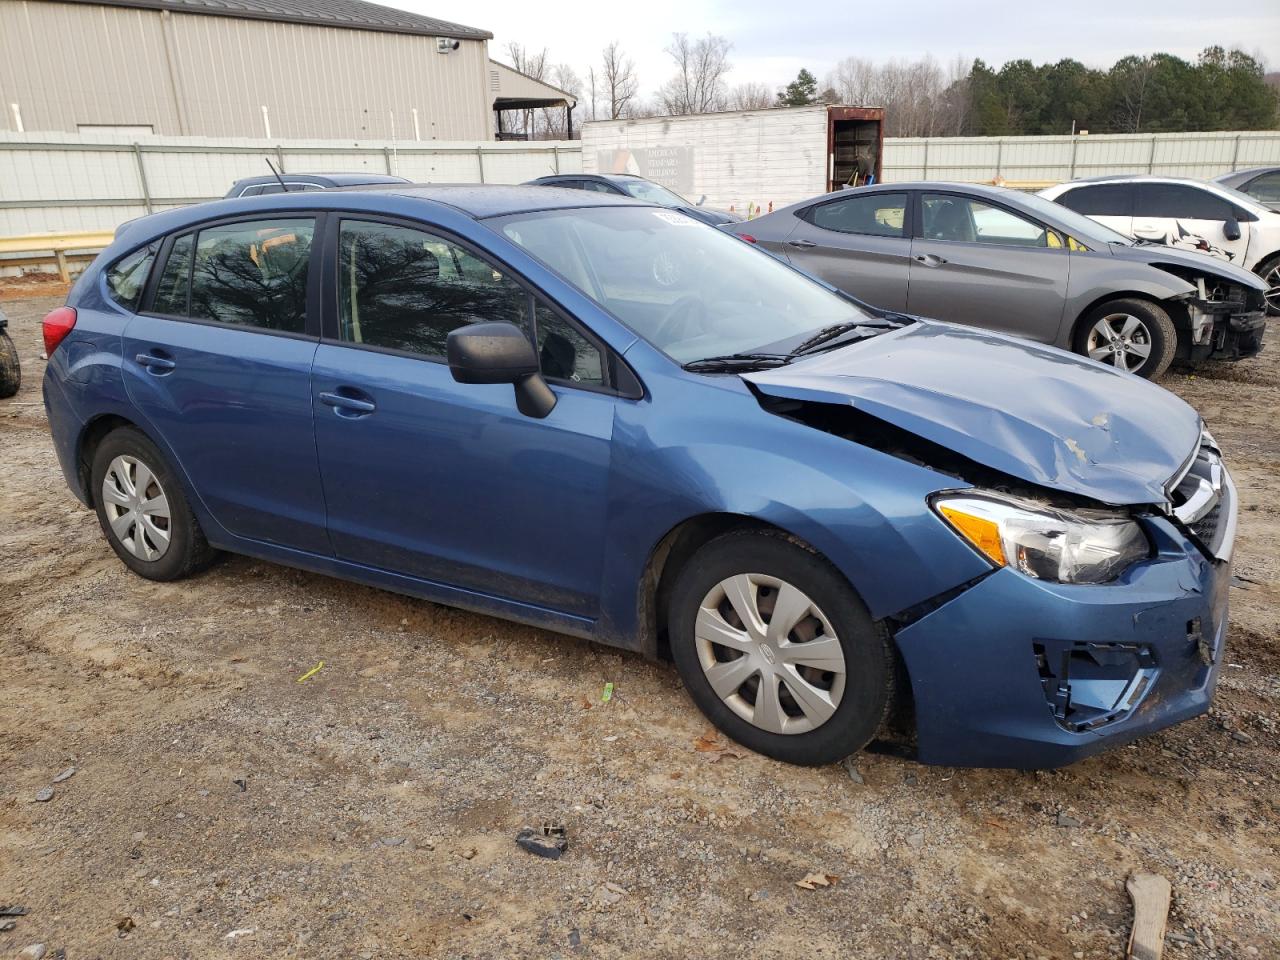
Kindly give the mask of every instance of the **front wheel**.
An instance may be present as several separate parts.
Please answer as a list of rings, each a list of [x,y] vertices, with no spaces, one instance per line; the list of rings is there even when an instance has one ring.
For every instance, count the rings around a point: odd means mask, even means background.
[[[668,619],[669,640],[675,664],[692,699],[720,731],[750,749],[790,764],[816,765],[837,761],[862,748],[874,737],[888,714],[895,664],[887,631],[874,622],[848,583],[823,559],[783,536],[753,531],[728,534],[703,545],[687,564],[673,590]]]
[[[1256,267],[1255,271],[1267,285],[1265,296],[1267,314],[1271,316],[1280,315],[1280,255],[1275,255],[1265,260]]]
[[[1094,308],[1082,319],[1076,334],[1074,347],[1077,353],[1154,381],[1162,376],[1172,362],[1177,346],[1177,332],[1167,312],[1154,303],[1133,299],[1117,299]]]

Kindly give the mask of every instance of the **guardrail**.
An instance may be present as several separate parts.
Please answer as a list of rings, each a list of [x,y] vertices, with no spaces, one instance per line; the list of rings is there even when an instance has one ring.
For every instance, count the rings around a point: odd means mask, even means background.
[[[23,266],[42,265],[52,261],[56,264],[59,277],[65,284],[70,282],[69,260],[89,260],[113,241],[114,233],[110,231],[40,234],[9,237],[0,237],[0,266]]]

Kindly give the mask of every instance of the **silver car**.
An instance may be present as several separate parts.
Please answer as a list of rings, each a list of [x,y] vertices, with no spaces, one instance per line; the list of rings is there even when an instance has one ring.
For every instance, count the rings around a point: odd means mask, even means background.
[[[755,220],[721,227],[764,248],[860,300],[880,308],[982,327],[1066,348],[1148,378],[1159,377],[1175,358],[1195,364],[1210,358],[1241,359],[1260,351],[1265,325],[1265,284],[1251,272],[1204,256],[1131,240],[1090,219],[1035,195],[981,185],[917,182],[844,190],[798,203]]]

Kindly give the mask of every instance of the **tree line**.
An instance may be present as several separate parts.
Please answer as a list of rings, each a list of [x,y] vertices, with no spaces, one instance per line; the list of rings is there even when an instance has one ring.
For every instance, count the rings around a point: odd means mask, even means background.
[[[1104,70],[1070,59],[1038,65],[1026,59],[1008,61],[999,67],[961,57],[943,66],[931,56],[877,63],[863,57],[845,57],[820,80],[805,68],[782,90],[756,81],[731,82],[730,40],[710,33],[700,38],[676,32],[666,49],[673,70],[651,98],[640,97],[636,66],[617,40],[603,48],[599,61],[580,71],[569,64],[552,62],[546,49],[535,53],[514,42],[506,50],[515,69],[564,90],[576,98],[575,121],[714,112],[824,103],[885,107],[887,136],[978,136],[1091,133],[1141,133],[1275,128],[1280,118],[1280,74],[1267,74],[1261,60],[1239,50],[1210,45],[1193,62],[1165,53],[1126,56]],[[566,135],[564,110],[526,111],[522,128],[535,138],[560,138]]]

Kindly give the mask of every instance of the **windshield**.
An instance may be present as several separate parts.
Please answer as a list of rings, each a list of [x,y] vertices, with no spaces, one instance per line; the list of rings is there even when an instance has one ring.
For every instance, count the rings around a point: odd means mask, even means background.
[[[627,178],[621,178],[612,182],[632,197],[638,199],[668,207],[693,206],[688,201],[664,187],[648,180]]]
[[[491,220],[486,223],[552,268],[653,345],[681,364],[705,358],[754,351],[789,349],[820,329],[869,319],[869,315],[847,300],[746,242],[678,213],[662,209],[618,206],[570,209],[517,214]]]
[[[1020,194],[1017,200],[1029,210],[1044,218],[1050,218],[1056,221],[1071,235],[1076,239],[1083,242],[1093,241],[1098,244],[1117,243],[1132,245],[1132,239],[1107,227],[1093,219],[1070,209],[1065,206],[1035,194]]]

